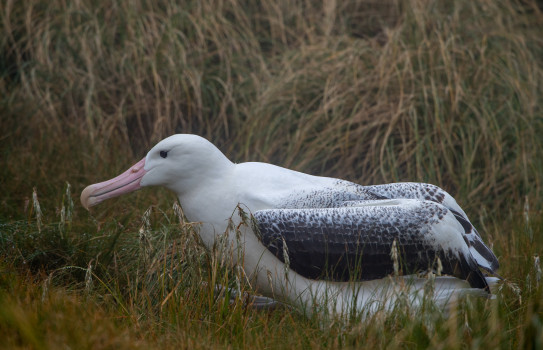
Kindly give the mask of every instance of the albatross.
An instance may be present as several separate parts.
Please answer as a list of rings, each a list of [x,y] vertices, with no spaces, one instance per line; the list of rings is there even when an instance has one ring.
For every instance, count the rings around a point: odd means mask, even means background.
[[[115,178],[86,187],[81,194],[81,203],[87,209],[105,200],[148,186],[164,186],[175,193],[187,218],[199,224],[199,236],[210,250],[217,238],[227,232],[232,222],[241,228],[241,237],[226,235],[231,244],[233,264],[241,265],[253,289],[260,294],[301,308],[310,314],[319,306],[332,312],[343,313],[358,310],[372,311],[395,304],[407,285],[407,295],[414,295],[414,303],[419,302],[429,280],[427,276],[437,276],[432,279],[435,300],[444,304],[467,290],[487,294],[498,279],[494,276],[500,264],[453,197],[437,186],[424,183],[398,183],[364,186],[340,179],[310,175],[270,164],[257,162],[233,163],[221,151],[205,138],[190,134],[177,134],[162,140],[151,149],[143,159]],[[240,207],[251,214],[251,224],[243,225],[243,215],[235,211]]]

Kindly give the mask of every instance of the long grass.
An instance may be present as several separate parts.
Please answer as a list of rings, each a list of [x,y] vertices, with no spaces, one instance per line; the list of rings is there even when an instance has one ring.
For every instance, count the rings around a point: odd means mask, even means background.
[[[270,310],[255,310],[242,298],[233,298],[213,288],[212,281],[236,288],[237,274],[209,255],[197,243],[192,224],[184,222],[178,206],[163,210],[149,208],[136,223],[123,228],[119,222],[101,227],[97,224],[80,227],[66,219],[64,223],[44,217],[39,227],[35,217],[25,221],[6,225],[14,231],[3,231],[0,283],[0,333],[5,347],[29,346],[36,348],[80,347],[103,348],[140,348],[218,347],[247,348],[262,347],[283,348],[406,347],[451,348],[489,346],[502,348],[523,347],[543,341],[541,319],[543,291],[541,264],[534,259],[543,243],[541,235],[533,236],[543,228],[542,216],[529,212],[521,213],[505,227],[495,226],[490,231],[501,238],[495,245],[508,259],[502,270],[508,281],[502,285],[495,299],[471,298],[460,302],[447,313],[431,307],[413,310],[407,305],[399,305],[391,312],[380,312],[367,319],[349,323],[333,321],[323,324],[317,315],[307,318],[299,311],[286,306]],[[67,261],[58,262],[58,256],[69,248],[73,249]],[[250,291],[242,282],[241,291]],[[41,268],[32,265],[39,263]]]
[[[543,347],[542,272],[538,257],[543,255],[542,190],[543,174],[543,17],[541,2],[528,0],[480,1],[279,1],[116,1],[6,0],[0,4],[0,189],[0,339],[0,347],[71,348],[191,348],[230,347],[317,348],[363,347],[478,348]],[[200,246],[191,225],[185,222],[172,194],[160,189],[148,189],[102,205],[89,214],[78,204],[78,195],[86,185],[109,178],[141,158],[154,143],[174,133],[196,133],[211,139],[232,161],[264,161],[315,174],[345,178],[365,185],[404,180],[431,182],[452,193],[501,260],[500,274],[508,280],[494,301],[467,300],[448,316],[435,311],[407,313],[402,310],[353,324],[333,323],[325,328],[317,317],[308,318],[288,307],[263,312],[248,308],[242,298],[231,300],[214,290],[212,280],[247,291],[236,272],[220,264]]]

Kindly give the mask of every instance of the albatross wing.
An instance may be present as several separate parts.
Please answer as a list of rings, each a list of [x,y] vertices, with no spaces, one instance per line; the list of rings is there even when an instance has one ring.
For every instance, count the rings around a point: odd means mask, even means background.
[[[499,267],[499,263],[497,258],[490,248],[487,247],[482,240],[480,235],[469,220],[466,214],[451,195],[439,187],[431,184],[423,183],[397,183],[369,186],[365,186],[364,189],[372,194],[381,198],[406,198],[432,201],[441,204],[451,211],[457,220],[464,228],[464,236],[469,242],[469,247],[472,254],[478,265],[490,272],[494,273]]]
[[[398,248],[398,262],[404,275],[438,268],[438,257],[442,265],[442,272],[467,280],[472,287],[488,289],[487,283],[463,236],[464,229],[450,210],[435,202],[410,199],[386,200],[356,201],[337,208],[287,209],[271,209],[256,211],[254,216],[258,224],[258,235],[264,245],[283,262],[288,261],[289,268],[307,278],[315,279],[324,277],[329,280],[342,281],[356,281],[382,278],[394,272],[394,261],[390,254],[395,240]]]

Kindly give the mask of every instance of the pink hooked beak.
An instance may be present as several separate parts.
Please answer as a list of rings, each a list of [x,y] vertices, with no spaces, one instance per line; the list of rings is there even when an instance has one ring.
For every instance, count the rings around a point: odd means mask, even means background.
[[[141,179],[145,174],[146,172],[144,168],[145,162],[145,157],[119,176],[107,181],[87,186],[81,193],[81,203],[87,210],[92,206],[96,205],[107,199],[111,198],[140,189],[141,185],[140,184]]]

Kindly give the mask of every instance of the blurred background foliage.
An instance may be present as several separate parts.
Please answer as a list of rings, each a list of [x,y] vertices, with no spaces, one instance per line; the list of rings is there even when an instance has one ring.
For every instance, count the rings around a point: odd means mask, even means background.
[[[153,144],[174,133],[196,133],[211,140],[234,161],[264,161],[319,175],[340,177],[364,184],[404,181],[425,181],[444,187],[472,212],[486,205],[491,212],[507,209],[512,201],[540,203],[543,142],[542,94],[543,64],[542,13],[535,1],[345,1],[152,1],[8,1],[1,3],[0,72],[1,152],[4,165],[0,171],[3,185],[2,216],[16,217],[34,185],[46,200],[57,194],[67,180],[77,192],[87,184],[107,178],[140,159]]]

